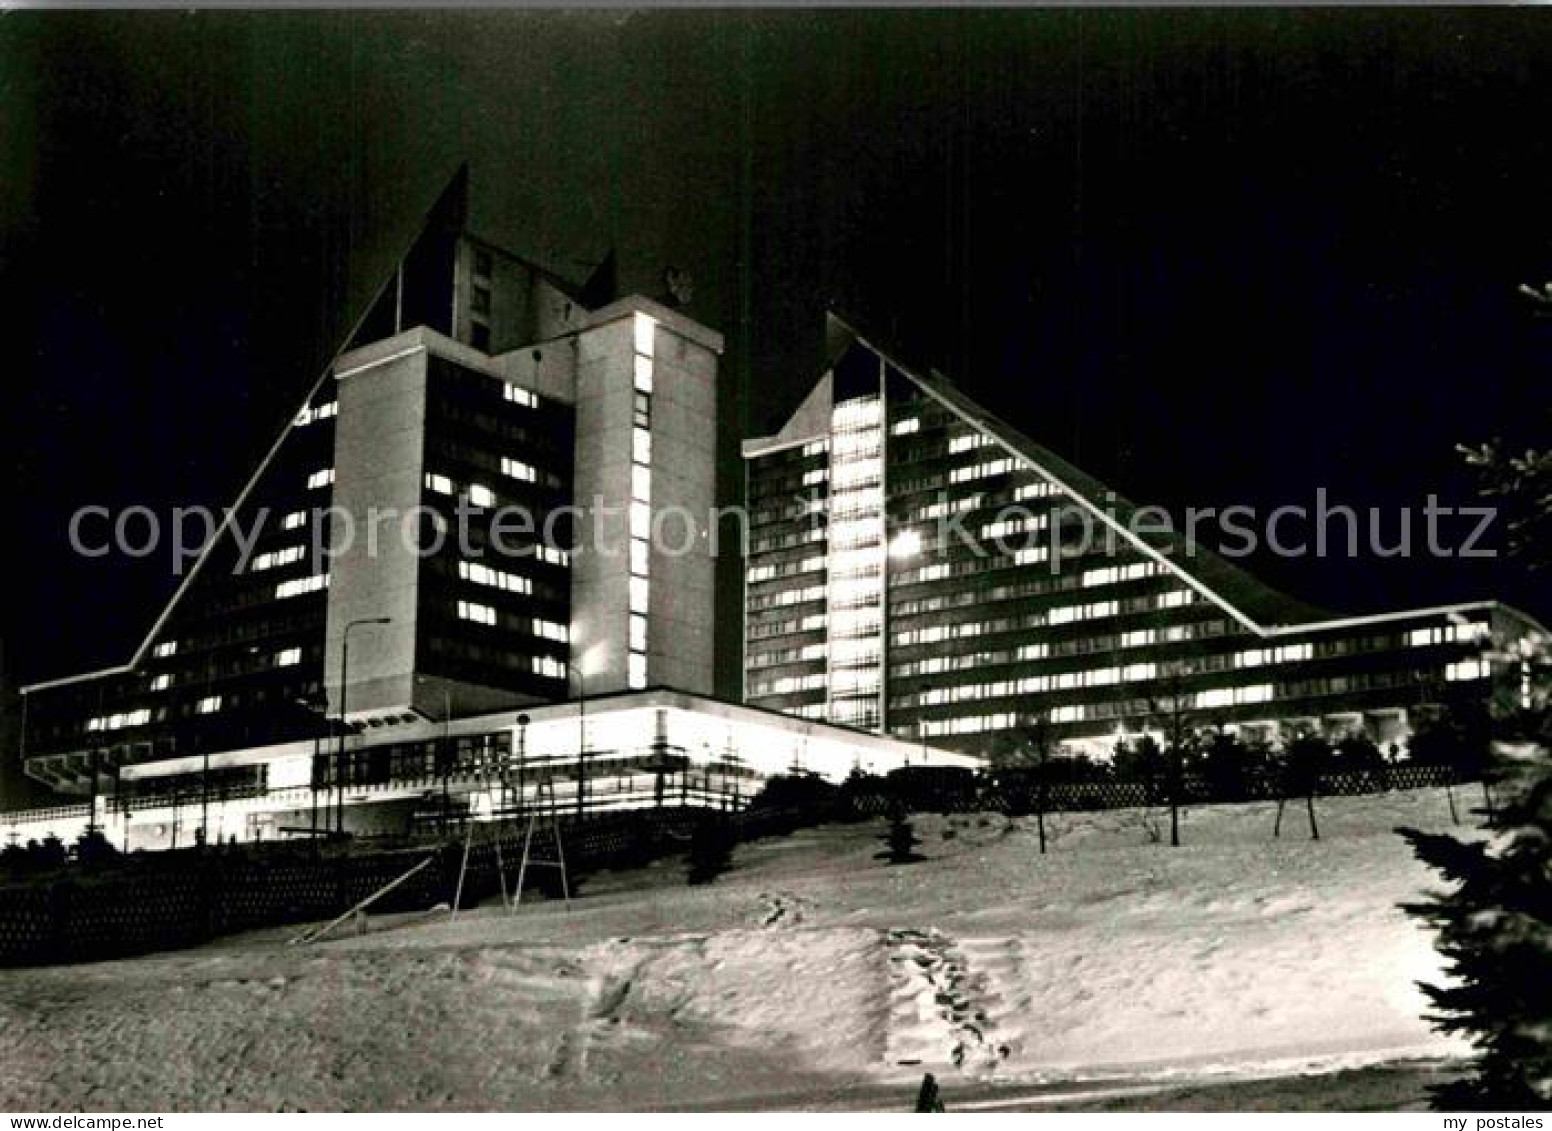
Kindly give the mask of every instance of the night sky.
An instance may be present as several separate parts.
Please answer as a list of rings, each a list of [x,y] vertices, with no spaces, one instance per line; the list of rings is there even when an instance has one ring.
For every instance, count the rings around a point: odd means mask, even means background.
[[[471,162],[475,231],[577,278],[617,247],[625,286],[657,294],[664,265],[689,269],[696,283],[690,314],[726,333],[724,437],[728,493],[738,492],[737,437],[775,429],[818,373],[826,306],[852,313],[1040,440],[1138,501],[1184,506],[1311,504],[1317,485],[1347,504],[1421,507],[1428,493],[1469,504],[1472,486],[1453,445],[1494,436],[1546,437],[1552,321],[1536,321],[1515,287],[1552,278],[1552,16],[1519,11],[477,13],[12,13],[0,15],[0,288],[4,302],[9,571],[3,626],[7,665],[24,680],[124,661],[175,584],[165,559],[81,561],[68,550],[65,521],[80,504],[221,505],[231,500],[455,167]],[[1548,615],[1546,588],[1507,563],[1253,559],[1250,567],[1295,596],[1347,612],[1495,595]],[[737,687],[737,573],[725,574],[724,667]]]

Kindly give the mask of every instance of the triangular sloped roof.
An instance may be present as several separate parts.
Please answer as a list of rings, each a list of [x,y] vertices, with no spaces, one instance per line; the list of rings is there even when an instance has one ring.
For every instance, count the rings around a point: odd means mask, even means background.
[[[388,292],[400,264],[424,234],[433,229],[460,231],[466,226],[468,215],[469,165],[463,161],[448,181],[402,254],[334,352],[326,366],[309,387],[297,411],[305,410],[333,376],[334,363],[351,345],[377,304]],[[206,565],[229,537],[239,514],[296,427],[296,419],[289,418],[232,505],[224,511],[222,521],[157,617],[126,665],[111,671],[131,670],[141,664],[187,594],[193,590]]]
[[[992,437],[1012,455],[1027,462],[1141,550],[1170,568],[1198,593],[1223,608],[1247,628],[1258,633],[1279,626],[1332,620],[1334,614],[1279,592],[1206,547],[1176,532],[1158,532],[1155,524],[1134,522],[1141,508],[974,402],[937,372],[923,372],[901,361],[899,353],[859,330],[851,321],[831,312],[826,334],[830,365],[854,341],[885,358],[902,375],[975,428]]]

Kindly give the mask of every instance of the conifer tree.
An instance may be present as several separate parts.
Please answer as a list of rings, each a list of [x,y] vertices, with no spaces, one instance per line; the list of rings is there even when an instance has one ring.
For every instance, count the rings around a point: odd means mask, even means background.
[[[1470,841],[1408,829],[1399,830],[1421,860],[1442,874],[1450,889],[1403,907],[1435,930],[1450,984],[1421,986],[1434,1009],[1429,1018],[1439,1030],[1466,1036],[1479,1051],[1470,1075],[1434,1089],[1434,1106],[1444,1110],[1552,1110],[1552,765],[1545,742],[1499,744],[1499,801],[1487,839]]]

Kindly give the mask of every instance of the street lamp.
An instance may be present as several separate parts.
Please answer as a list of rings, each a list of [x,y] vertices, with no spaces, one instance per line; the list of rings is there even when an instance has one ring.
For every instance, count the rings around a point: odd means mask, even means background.
[[[318,793],[322,775],[320,771],[322,740],[328,729],[328,706],[326,698],[321,694],[295,698],[294,702],[301,708],[319,717],[318,729],[314,731],[313,752],[309,776],[311,813],[310,836],[315,841],[318,834]]]
[[[516,791],[517,811],[520,816],[525,808],[524,779],[524,764],[526,756],[526,731],[531,720],[529,715],[525,713],[519,713],[515,720],[518,727],[518,745],[516,766],[517,772]]]
[[[586,698],[585,675],[579,664],[567,660],[567,669],[576,675],[578,683],[578,717],[579,723],[578,740],[579,744],[578,755],[577,813],[579,821],[583,817],[585,800],[585,754],[586,750],[585,711]]]
[[[388,617],[356,618],[345,625],[342,635],[342,645],[340,679],[339,731],[336,762],[336,786],[338,790],[336,808],[336,834],[343,834],[345,742],[347,711],[349,642],[351,630],[366,625],[386,625],[392,623],[392,618]]]

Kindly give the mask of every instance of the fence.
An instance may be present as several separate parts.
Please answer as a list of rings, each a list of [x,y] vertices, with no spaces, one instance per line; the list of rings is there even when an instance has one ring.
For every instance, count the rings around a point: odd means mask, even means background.
[[[431,853],[436,860],[375,906],[381,912],[423,909],[453,898],[462,840],[453,837],[442,843],[346,852],[335,846],[278,843],[146,853],[95,866],[74,865],[47,875],[0,882],[0,966],[96,960],[193,945],[233,932],[329,918],[374,892]],[[685,850],[697,822],[727,820],[743,842],[831,820],[866,819],[900,807],[939,812],[1032,811],[1039,783],[1027,772],[984,777],[966,773],[916,780],[908,773],[831,787],[800,802],[719,814],[691,805],[562,817],[563,846],[574,883],[599,869],[634,866]],[[1162,777],[1146,781],[1104,780],[1047,783],[1042,806],[1046,811],[1091,810],[1158,805],[1168,801],[1168,781]],[[1326,796],[1441,786],[1457,779],[1447,766],[1405,765],[1322,775],[1316,793]],[[515,821],[485,825],[486,836],[475,836],[463,892],[465,904],[486,899],[498,890],[497,847],[509,870],[521,853],[523,825]],[[1248,775],[1228,783],[1192,773],[1181,780],[1180,800],[1185,804],[1274,799],[1282,795],[1283,783],[1273,775]],[[547,870],[541,870],[536,886],[549,882]]]
[[[1037,806],[1050,812],[1089,811],[1168,804],[1171,790],[1168,774],[1134,780],[1103,778],[1046,782],[1042,790],[1037,770],[1021,769],[983,777],[967,773],[950,778],[914,781],[910,771],[883,779],[874,779],[855,789],[842,788],[844,803],[859,816],[882,816],[895,807],[953,813],[992,810],[1008,813],[1032,812]],[[1443,765],[1411,763],[1319,774],[1315,790],[1316,796],[1343,796],[1461,784],[1461,777],[1453,768]],[[1179,803],[1196,805],[1278,799],[1290,794],[1284,778],[1272,771],[1215,778],[1198,772],[1181,776]]]
[[[333,917],[399,876],[430,854],[434,863],[373,906],[379,912],[419,910],[452,900],[462,851],[460,839],[438,844],[354,852],[312,845],[274,844],[172,851],[121,858],[97,867],[75,865],[47,875],[0,882],[0,966],[97,960],[194,945],[228,933]],[[603,868],[633,866],[684,850],[697,823],[711,817],[705,809],[678,807],[562,819],[563,846],[574,882]],[[524,825],[512,822],[485,826],[485,835],[475,835],[462,897],[466,905],[487,898],[498,890],[497,845],[510,875],[521,852]],[[773,813],[764,811],[751,815],[727,814],[745,840],[772,831]],[[532,878],[537,888],[550,882],[546,870]],[[797,821],[797,815],[785,812],[779,819]]]

